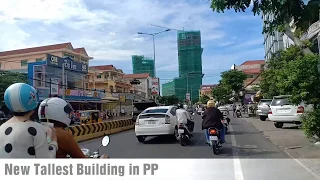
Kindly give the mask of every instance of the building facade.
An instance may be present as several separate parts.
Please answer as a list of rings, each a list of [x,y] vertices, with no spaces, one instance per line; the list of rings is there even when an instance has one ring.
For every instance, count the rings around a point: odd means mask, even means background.
[[[34,62],[28,63],[28,80],[29,84],[35,87],[38,91],[40,99],[42,100],[49,97],[56,96],[62,98],[64,98],[69,101],[75,110],[92,109],[101,109],[103,101],[101,101],[105,94],[105,92],[86,89],[86,83],[85,78],[88,72],[88,65],[74,60],[69,57],[60,57],[49,54],[47,54],[47,57],[40,62]]]
[[[213,87],[214,89],[217,85],[218,84],[213,84],[211,85],[201,85],[199,91],[199,100],[200,98],[200,97],[204,95],[209,97],[212,98],[213,98],[212,93]]]
[[[247,79],[244,82],[244,86],[247,91],[251,91],[254,89],[251,89],[255,86],[259,85],[259,84],[261,80],[261,73],[266,61],[264,60],[249,60],[251,61],[246,61],[240,65],[235,67],[237,70],[241,70],[243,72],[247,75]]]
[[[148,73],[151,77],[155,77],[155,67],[154,60],[152,58],[148,58],[140,55],[133,55],[132,58],[133,74],[143,74]]]
[[[140,84],[136,84],[132,85],[137,94],[144,98],[144,99],[149,100],[147,99],[152,99],[151,88],[152,77],[147,73],[143,73],[145,74],[126,74],[122,77],[125,77],[123,78],[129,81],[137,80],[141,83]]]
[[[275,32],[272,34],[268,33],[264,33],[264,45],[265,55],[265,59],[267,62],[270,58],[271,60],[272,55],[280,50],[281,50],[285,49],[294,44],[294,43],[285,33],[281,32]],[[266,21],[271,20],[274,18],[272,14],[264,14],[263,17],[263,22]],[[290,26],[293,28],[291,29],[294,33],[295,30],[295,26],[293,24],[293,20],[290,24]]]
[[[0,69],[19,72],[23,72],[27,73],[28,63],[37,62],[41,62],[47,59],[47,54],[49,54],[60,57],[69,57],[75,61],[87,64],[89,64],[89,60],[94,58],[89,56],[84,48],[74,48],[70,42],[68,43],[56,44],[52,45],[37,47],[23,49],[15,50],[0,52]]]
[[[178,53],[179,73],[179,77],[170,82],[163,84],[162,87],[163,95],[168,94],[173,94],[177,96],[182,101],[186,100],[186,94],[189,93],[191,102],[192,101],[199,98],[199,88],[202,84],[202,76],[203,78],[202,69],[202,55],[203,49],[201,46],[201,35],[200,31],[178,31],[177,37],[178,47]],[[171,89],[174,89],[174,93],[170,93]]]

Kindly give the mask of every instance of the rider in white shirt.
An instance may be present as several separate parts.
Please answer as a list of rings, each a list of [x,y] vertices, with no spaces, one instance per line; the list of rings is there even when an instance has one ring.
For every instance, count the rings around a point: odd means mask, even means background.
[[[194,128],[194,123],[195,122],[191,121],[191,117],[190,113],[183,108],[183,105],[178,105],[178,109],[176,111],[176,116],[179,124],[180,123],[184,124],[188,127],[189,131],[191,131],[192,132]]]

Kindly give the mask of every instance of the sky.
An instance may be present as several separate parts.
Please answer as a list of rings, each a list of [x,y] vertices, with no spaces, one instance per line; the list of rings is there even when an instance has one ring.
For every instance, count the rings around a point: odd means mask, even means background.
[[[132,73],[131,55],[144,55],[148,57],[153,57],[152,36],[136,34],[139,32],[152,33],[166,30],[150,24],[167,27],[172,29],[201,30],[202,45],[204,49],[202,57],[202,66],[204,75],[203,84],[214,84],[219,81],[221,72],[229,69],[234,64],[239,65],[248,60],[264,60],[264,54],[262,28],[262,19],[258,16],[253,16],[252,12],[238,13],[230,11],[221,14],[212,11],[209,0],[90,0],[1,0],[0,13],[0,51],[4,51],[60,43],[71,42],[75,48],[84,46],[89,56],[95,58],[90,61],[90,65],[107,65],[111,64],[127,73]],[[178,76],[177,30],[171,31],[157,35],[155,39],[156,47],[156,73],[160,80],[160,84],[167,82]]]

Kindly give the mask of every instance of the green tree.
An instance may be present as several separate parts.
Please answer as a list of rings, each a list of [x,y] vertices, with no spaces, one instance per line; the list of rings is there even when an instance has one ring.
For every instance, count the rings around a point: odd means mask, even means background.
[[[210,99],[210,97],[206,95],[201,95],[199,100],[202,104],[206,104]]]
[[[244,81],[247,77],[248,76],[241,71],[235,70],[228,70],[230,71],[225,71],[221,73],[221,82],[222,86],[228,89],[233,91],[237,94],[239,93],[242,88],[243,90],[243,83]]]
[[[319,0],[310,0],[306,5],[303,0],[283,0],[279,1],[263,0],[253,0],[252,8],[250,5],[252,0],[211,0],[211,7],[213,11],[220,12],[224,12],[224,10],[234,9],[236,13],[237,12],[244,12],[248,9],[252,11],[254,15],[267,14],[271,14],[275,17],[273,19],[265,20],[263,31],[267,33],[272,33],[276,31],[280,31],[285,33],[289,37],[293,40],[296,45],[301,46],[303,45],[299,37],[300,33],[294,34],[291,30],[290,23],[292,20],[297,28],[297,32],[305,32],[310,25],[318,20],[319,4]],[[312,54],[311,50],[307,47],[303,48],[304,53]]]
[[[292,46],[285,50],[281,51],[270,60],[267,65],[268,69],[263,72],[263,78],[261,82],[261,87],[263,95],[267,94],[269,98],[275,95],[290,95],[289,99],[293,103],[297,105],[303,101],[304,103],[313,105],[313,110],[304,114],[302,117],[303,124],[302,127],[309,138],[315,135],[320,136],[319,130],[320,128],[320,123],[319,119],[320,109],[320,79],[318,67],[319,61],[319,56],[314,54],[305,54],[301,48],[297,46]]]
[[[231,89],[227,87],[220,83],[219,85],[212,89],[212,94],[216,101],[223,102],[223,103],[227,103],[231,97],[232,91]]]
[[[0,88],[1,104],[2,106],[3,96],[5,91],[7,87],[14,83],[27,83],[27,76],[26,74],[13,72],[5,71],[1,70],[0,73]]]

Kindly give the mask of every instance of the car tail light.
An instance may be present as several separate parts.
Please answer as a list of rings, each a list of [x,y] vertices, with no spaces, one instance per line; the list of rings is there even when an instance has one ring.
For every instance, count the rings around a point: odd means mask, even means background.
[[[272,110],[270,108],[268,114],[272,114]]]
[[[166,115],[165,118],[165,124],[170,124],[170,116]]]
[[[183,124],[179,124],[179,128],[181,128],[185,126]]]
[[[211,129],[209,132],[210,135],[216,135],[217,133],[217,131],[215,129]]]
[[[303,106],[299,106],[297,110],[297,113],[304,113],[304,107]]]
[[[137,117],[136,120],[135,125],[139,125],[139,117]]]

